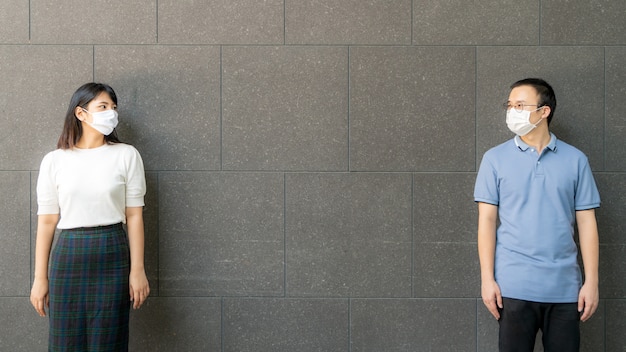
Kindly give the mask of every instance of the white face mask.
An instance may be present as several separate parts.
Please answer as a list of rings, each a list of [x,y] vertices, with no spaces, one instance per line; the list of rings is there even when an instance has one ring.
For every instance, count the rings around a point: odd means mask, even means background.
[[[105,136],[111,134],[118,123],[118,113],[114,109],[97,112],[92,113],[83,108],[83,110],[92,115],[92,121],[91,123],[85,120],[86,123],[101,133]]]
[[[509,129],[514,133],[520,136],[524,136],[534,129],[543,120],[541,119],[535,124],[530,123],[530,117],[531,113],[540,109],[541,108],[536,109],[532,111],[523,110],[520,112],[513,108],[512,108],[507,111],[506,116],[506,122]]]

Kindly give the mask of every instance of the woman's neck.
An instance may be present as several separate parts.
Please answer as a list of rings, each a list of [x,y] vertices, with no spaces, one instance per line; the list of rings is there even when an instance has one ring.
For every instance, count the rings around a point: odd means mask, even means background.
[[[83,133],[83,134],[74,147],[81,149],[90,149],[97,148],[103,146],[106,142],[104,135],[97,133]]]

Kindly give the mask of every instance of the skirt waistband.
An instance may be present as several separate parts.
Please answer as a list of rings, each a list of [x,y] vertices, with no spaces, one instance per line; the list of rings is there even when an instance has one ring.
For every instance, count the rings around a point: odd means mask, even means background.
[[[94,231],[97,232],[101,232],[110,230],[114,230],[123,229],[123,227],[122,223],[117,223],[115,224],[107,225],[91,227],[84,227],[65,229],[66,231],[75,232],[90,232]]]

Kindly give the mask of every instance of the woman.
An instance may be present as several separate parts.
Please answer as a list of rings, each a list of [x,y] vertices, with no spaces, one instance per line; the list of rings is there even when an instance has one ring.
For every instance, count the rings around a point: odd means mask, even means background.
[[[142,159],[134,147],[120,142],[115,131],[118,120],[116,94],[110,86],[97,83],[89,83],[80,87],[71,98],[62,133],[57,144],[58,149],[47,154],[42,161],[37,185],[38,215],[34,282],[31,291],[31,303],[41,317],[45,316],[47,306],[50,320],[49,351],[128,351],[128,324],[130,307],[137,309],[143,304],[150,291],[144,268],[144,232],[142,210],[144,205],[145,181]],[[61,230],[57,243],[51,253],[55,227]],[[126,223],[127,235],[121,223]]]

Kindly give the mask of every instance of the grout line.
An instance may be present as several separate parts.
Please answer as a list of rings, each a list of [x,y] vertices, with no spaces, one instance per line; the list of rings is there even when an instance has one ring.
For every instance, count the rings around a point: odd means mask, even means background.
[[[155,11],[156,18],[155,19],[156,24],[155,33],[155,38],[157,46],[159,43],[159,4],[159,0],[156,0],[155,3],[156,6]]]
[[[412,46],[414,42],[414,0],[411,0],[411,11],[410,9],[411,15],[410,22],[411,26],[410,33],[410,45]]]
[[[539,24],[538,33],[538,46],[542,46],[542,27],[543,5],[543,1],[541,0],[539,0],[539,13],[538,20]]]
[[[475,159],[473,164],[473,168],[476,173],[478,169],[477,163],[479,159],[478,140],[478,135],[479,131],[478,126],[478,70],[478,47],[474,46],[474,61],[475,59],[474,66],[475,71],[474,84],[474,95],[475,93],[474,102],[475,106],[474,115],[474,128],[475,126],[474,140],[475,154],[474,152]]]
[[[28,5],[29,9],[28,11],[29,15],[28,22],[28,36],[29,44],[32,40],[32,0],[29,0]]]
[[[225,334],[224,313],[224,309],[225,311],[224,304],[224,297],[220,297],[220,302],[221,306],[220,313],[221,314],[220,319],[221,347],[221,352],[225,351]]]
[[[348,296],[348,351],[351,352],[353,347],[352,338],[352,298]]]
[[[92,81],[95,82],[96,78],[95,76],[96,72],[96,64],[95,60],[96,52],[95,54],[96,49],[96,45],[92,45]]]
[[[157,218],[156,225],[157,238],[156,255],[156,267],[157,281],[156,286],[158,294],[157,297],[161,296],[160,279],[160,232],[161,234],[160,227],[160,215],[158,210],[155,218]],[[159,209],[161,208],[157,206],[160,202],[160,193],[161,173],[157,171],[156,176],[157,208]]]
[[[414,190],[415,178],[415,174],[411,174],[411,202],[410,206],[411,212],[410,216],[411,236],[411,261],[410,265],[411,269],[411,282],[410,280],[411,286],[411,298],[413,298],[415,294],[415,286],[414,282],[415,272],[415,235],[414,212],[414,203],[415,203],[414,199],[415,195]]]
[[[223,46],[220,46],[219,61],[220,72],[219,83],[219,145],[220,153],[219,151],[220,166],[219,171],[224,171],[223,158],[223,98],[223,71],[224,73],[223,64]],[[210,97],[207,98],[210,99]]]
[[[607,133],[608,129],[607,122],[607,114],[608,110],[607,105],[607,96],[608,92],[607,85],[607,58],[606,45],[603,49],[603,79],[604,83],[603,102],[603,137],[602,135],[603,143],[603,147],[602,170],[606,171],[608,166],[607,161],[608,156],[607,145]]]
[[[30,276],[29,287],[31,286],[34,279],[34,270],[33,263],[36,253],[33,253],[33,237],[32,214],[33,204],[32,200],[33,196],[32,177],[32,170],[29,173],[29,231],[29,254],[30,252],[29,261],[29,267],[30,269],[29,274]],[[36,241],[36,234],[35,239]]]
[[[286,0],[283,0],[283,45],[286,45]]]
[[[287,204],[287,200],[286,173],[283,173],[283,298],[287,297],[287,248],[286,241],[287,243],[287,223],[286,219],[287,211],[286,213]]]
[[[351,114],[351,73],[350,69],[351,53],[351,48],[352,47],[348,46],[347,74],[347,88],[348,92],[347,97],[347,153],[347,171],[351,173],[351,118],[350,120]]]
[[[479,338],[478,331],[479,317],[478,319],[479,313],[479,303],[478,305],[479,300],[477,297],[475,300],[475,319],[474,332],[476,339],[475,344],[476,342],[475,349],[477,351],[479,351]]]

